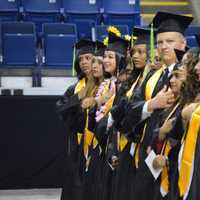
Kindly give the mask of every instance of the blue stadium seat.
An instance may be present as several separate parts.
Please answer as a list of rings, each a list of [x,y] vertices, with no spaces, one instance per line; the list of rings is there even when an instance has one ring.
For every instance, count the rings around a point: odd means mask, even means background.
[[[49,68],[70,68],[72,67],[73,59],[73,47],[74,45],[77,41],[77,33],[76,26],[75,24],[59,23],[45,23],[43,26],[43,41],[44,55],[43,64]]]
[[[195,34],[200,33],[200,25],[190,25],[186,30],[185,35],[187,36],[191,36]]]
[[[108,35],[107,31],[108,25],[99,25],[95,26],[95,39],[100,40],[98,41],[103,41],[106,36]],[[122,35],[130,34],[129,33],[129,29],[127,25],[115,25],[115,27],[117,27],[120,31]]]
[[[31,21],[36,23],[37,32],[41,32],[42,30],[42,23],[57,22],[58,22],[60,18],[61,0],[22,0],[22,6],[24,14],[24,20],[27,21]]]
[[[20,4],[19,0],[0,0],[0,22],[7,21],[15,21],[19,19],[19,8]]]
[[[36,64],[36,38],[35,27],[33,23],[23,22],[25,23],[19,22],[6,22],[2,23],[2,47],[3,61],[3,65],[10,65],[18,67],[25,66],[32,66]]]
[[[63,7],[65,15],[65,21],[68,22],[72,23],[76,23],[78,31],[78,37],[81,38],[90,38],[92,37],[91,28],[98,24],[100,24],[100,1],[92,0],[63,0]]]
[[[140,5],[139,0],[103,0],[104,18],[104,23],[108,25],[115,25],[124,24],[128,25],[130,30],[132,30],[133,26],[138,25],[140,25]]]
[[[186,36],[187,41],[187,45],[190,47],[194,47],[198,46],[198,44],[194,35],[190,36]]]

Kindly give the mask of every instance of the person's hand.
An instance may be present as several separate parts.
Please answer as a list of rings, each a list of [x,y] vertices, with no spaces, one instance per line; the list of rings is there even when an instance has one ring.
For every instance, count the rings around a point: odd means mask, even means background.
[[[199,104],[197,103],[192,103],[188,105],[189,106],[184,107],[181,113],[182,117],[182,119],[186,122],[190,121],[192,114]]]
[[[173,93],[169,88],[168,91],[166,86],[164,86],[162,90],[153,98],[149,101],[148,106],[148,111],[151,112],[152,112],[157,109],[162,109],[170,107],[175,102],[175,98]]]
[[[172,127],[172,123],[175,119],[176,118],[172,118],[168,120],[164,122],[164,123],[160,129],[159,134],[159,140],[163,141],[166,137],[167,134],[171,131]]]
[[[82,108],[85,109],[94,107],[96,105],[96,101],[94,97],[88,97],[84,99],[83,98],[81,105]]]
[[[153,168],[157,170],[162,168],[166,166],[167,165],[167,161],[165,157],[166,156],[161,155],[157,155],[153,161],[152,165],[153,163]]]

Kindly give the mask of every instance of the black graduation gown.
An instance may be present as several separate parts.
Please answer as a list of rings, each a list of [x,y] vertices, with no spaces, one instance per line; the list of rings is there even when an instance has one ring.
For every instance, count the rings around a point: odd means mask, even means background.
[[[79,133],[83,132],[85,125],[85,114],[82,110],[80,106],[80,101],[77,94],[74,94],[75,90],[76,84],[69,87],[62,98],[56,103],[56,108],[57,112],[61,117],[61,118],[64,122],[66,130],[66,153],[65,151],[66,157],[65,172],[64,176],[65,176],[62,190],[61,199],[62,200],[67,200],[71,199],[74,200],[78,200],[82,198],[82,179],[79,172],[80,165],[80,161],[79,157],[80,153],[80,149],[78,144],[77,135],[76,133],[81,132]]]
[[[156,125],[159,121],[159,114],[162,110],[157,110],[152,113],[150,117],[146,119],[146,129],[144,137],[142,143],[140,144],[139,155],[139,159],[138,168],[136,173],[135,182],[134,193],[135,199],[145,200],[147,199],[149,200],[154,199],[155,191],[154,192],[155,185],[155,181],[153,176],[147,166],[145,162],[146,156],[147,158],[147,153],[146,151],[148,146],[152,146],[154,138],[157,136],[153,134],[152,129],[153,131],[156,126]],[[124,120],[124,124],[125,132],[128,132],[132,130],[134,126],[138,126],[137,125],[142,123],[142,110],[145,103],[145,91],[146,85],[151,76],[153,75],[154,71],[150,71],[140,87],[135,91],[134,95],[129,104],[127,107],[127,111],[126,116]],[[157,82],[153,91],[152,96],[153,98],[163,87],[163,86],[169,83],[169,80],[167,76],[166,78],[164,73],[162,73]],[[141,135],[142,133],[144,131],[141,131]]]
[[[131,146],[132,140],[130,140],[127,137],[128,141],[128,142],[122,152],[117,152],[119,160],[119,164],[117,168],[116,169],[116,173],[114,181],[113,196],[113,200],[133,199],[132,195],[132,191],[134,186],[135,168],[134,163],[134,158],[130,153]],[[119,131],[123,130],[122,126],[124,125],[120,122],[122,122],[124,117],[126,113],[125,114],[126,107],[128,103],[128,98],[122,96],[115,106],[113,108],[111,111],[112,116],[114,120],[114,125],[115,129]],[[121,137],[123,133],[121,131]]]

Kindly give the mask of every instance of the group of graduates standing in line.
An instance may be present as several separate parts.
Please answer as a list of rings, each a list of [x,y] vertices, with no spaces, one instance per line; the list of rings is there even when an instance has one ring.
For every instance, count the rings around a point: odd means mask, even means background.
[[[200,117],[200,47],[189,48],[187,46],[184,32],[194,18],[165,12],[158,12],[153,20],[153,24],[155,35],[156,49],[149,48],[151,28],[134,27],[133,33],[137,38],[133,41],[121,36],[119,32],[113,27],[108,30],[108,41],[107,46],[99,41],[81,40],[76,44],[77,54],[75,64],[78,79],[77,83],[69,87],[62,98],[56,104],[56,108],[65,125],[66,131],[66,161],[64,181],[62,191],[61,200],[196,200],[200,200],[200,191],[198,190],[200,182],[200,137],[199,133]],[[196,35],[197,41],[200,46],[200,35]],[[145,160],[155,153],[150,162]],[[154,177],[152,170],[158,173],[158,177]]]

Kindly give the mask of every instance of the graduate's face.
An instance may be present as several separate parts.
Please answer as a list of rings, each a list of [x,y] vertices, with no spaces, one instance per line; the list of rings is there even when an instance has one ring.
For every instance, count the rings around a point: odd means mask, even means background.
[[[144,68],[146,64],[147,60],[147,51],[146,46],[145,44],[141,44],[139,45],[135,45],[132,52],[132,56],[135,67],[139,69]]]
[[[92,61],[93,55],[90,53],[86,54],[79,55],[79,65],[81,70],[85,75],[86,73],[86,76],[91,73],[92,65]]]
[[[184,38],[181,33],[175,32],[165,32],[163,33],[159,33],[157,36],[157,47],[159,52],[163,59],[163,62],[167,65],[168,65],[172,64],[176,62],[176,56],[174,50],[175,49],[181,50],[185,50],[186,44],[186,42]]]
[[[183,83],[186,79],[186,70],[182,67],[181,66],[180,70],[175,70],[172,74],[172,78],[170,80],[170,87],[172,91],[175,95],[176,96],[178,96],[180,93],[181,88]]]
[[[107,72],[112,75],[114,75],[116,71],[116,56],[115,52],[111,51],[105,51],[103,60],[103,64],[104,66],[105,72]]]
[[[92,60],[92,73],[95,78],[102,78],[103,76],[103,57],[99,56],[94,56]]]
[[[200,80],[200,59],[197,64],[196,64],[194,68],[196,73],[198,77],[199,82]]]

